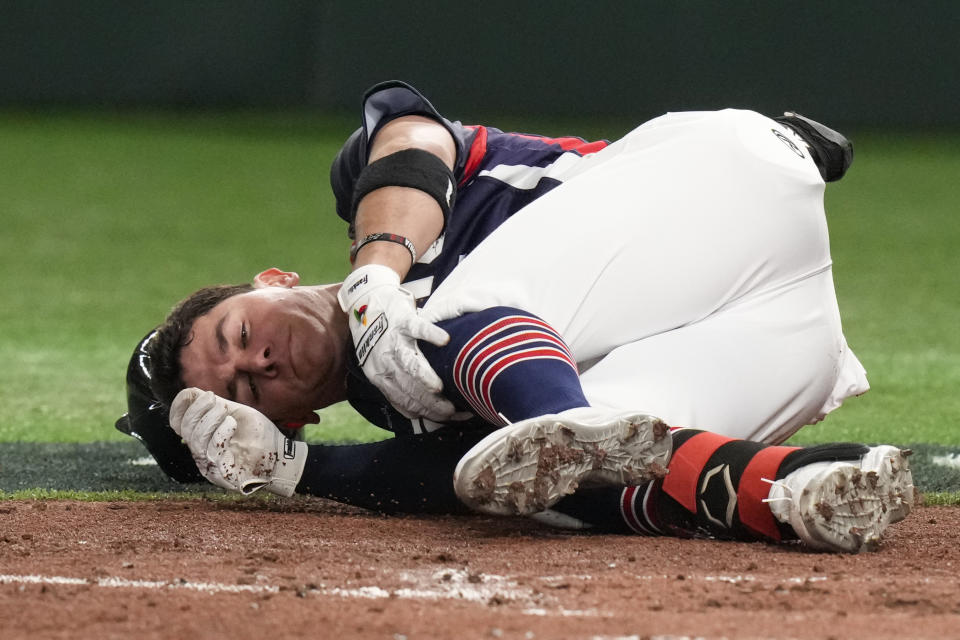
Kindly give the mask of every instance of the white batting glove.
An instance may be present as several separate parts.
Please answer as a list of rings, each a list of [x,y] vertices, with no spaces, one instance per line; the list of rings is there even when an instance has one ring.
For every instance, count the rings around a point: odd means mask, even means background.
[[[272,421],[253,408],[218,397],[212,392],[188,387],[177,394],[171,407],[169,420],[171,426],[186,442],[202,475],[216,485],[248,495],[261,488],[282,496],[292,496],[303,471],[307,455],[307,443],[289,439],[282,434]]]
[[[413,294],[401,288],[399,275],[388,267],[380,265],[366,265],[353,272],[344,282],[338,294],[341,307],[349,316],[349,324],[358,360],[367,378],[383,392],[389,402],[404,415],[410,418],[422,417],[439,422],[450,419],[455,411],[453,404],[441,395],[442,382],[418,348],[416,340],[424,340],[437,346],[443,346],[449,342],[449,335],[442,329],[419,317]]]

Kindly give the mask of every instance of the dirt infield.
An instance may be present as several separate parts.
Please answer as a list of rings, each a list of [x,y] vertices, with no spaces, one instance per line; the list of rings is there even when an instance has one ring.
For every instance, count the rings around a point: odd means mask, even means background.
[[[319,500],[228,502],[199,499],[179,502],[102,503],[9,501],[0,503],[0,638],[19,638],[384,638],[390,640],[429,638],[871,638],[943,638],[960,636],[960,508],[923,507],[894,528],[879,552],[847,556],[803,552],[794,547],[678,539],[570,534],[520,519],[380,517]]]

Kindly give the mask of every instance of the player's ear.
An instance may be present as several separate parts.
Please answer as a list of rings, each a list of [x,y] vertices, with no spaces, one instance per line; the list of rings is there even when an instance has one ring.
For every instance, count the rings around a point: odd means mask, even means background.
[[[261,272],[253,278],[253,288],[278,287],[291,288],[299,284],[300,276],[295,272],[284,271],[274,267]]]

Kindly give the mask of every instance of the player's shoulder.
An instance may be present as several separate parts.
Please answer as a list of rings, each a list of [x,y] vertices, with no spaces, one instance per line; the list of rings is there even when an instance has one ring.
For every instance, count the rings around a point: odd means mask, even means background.
[[[477,128],[464,126],[458,121],[452,121],[443,116],[425,95],[408,83],[400,80],[388,80],[370,87],[365,93],[362,101],[360,127],[351,134],[338,153],[331,168],[331,181],[338,203],[338,214],[345,217],[339,205],[347,203],[352,196],[352,190],[356,179],[367,163],[371,143],[379,131],[388,123],[398,118],[414,115],[432,119],[445,128],[453,138],[457,149],[457,160],[454,173],[459,176],[462,172],[477,134]]]

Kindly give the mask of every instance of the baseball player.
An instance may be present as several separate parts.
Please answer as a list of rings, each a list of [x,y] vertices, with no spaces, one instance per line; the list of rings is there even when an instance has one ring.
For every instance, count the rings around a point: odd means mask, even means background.
[[[407,84],[389,83],[371,89],[364,102],[364,125],[341,150],[331,173],[340,215],[350,222],[354,270],[341,286],[299,287],[294,273],[271,270],[258,275],[255,291],[214,294],[190,316],[173,314],[147,351],[156,368],[152,389],[172,407],[169,423],[184,437],[205,476],[224,487],[331,495],[328,471],[305,444],[282,437],[270,420],[308,422],[313,410],[346,396],[366,418],[401,435],[450,432],[415,442],[421,456],[436,444],[462,454],[454,473],[456,494],[468,506],[493,513],[555,512],[595,525],[611,521],[648,533],[708,531],[713,536],[775,539],[796,535],[814,547],[853,551],[873,544],[887,525],[908,513],[913,491],[903,453],[894,448],[845,445],[804,449],[772,446],[867,388],[864,372],[843,338],[833,288],[822,195],[824,182],[840,178],[853,154],[842,135],[793,114],[778,122],[747,111],[670,114],[647,123],[613,144],[512,134],[449,122]],[[602,499],[581,491],[566,499],[582,482],[614,485]],[[407,462],[418,457],[404,438],[396,446]],[[357,482],[357,472],[339,474],[340,484]],[[713,430],[667,430],[665,423]]]

